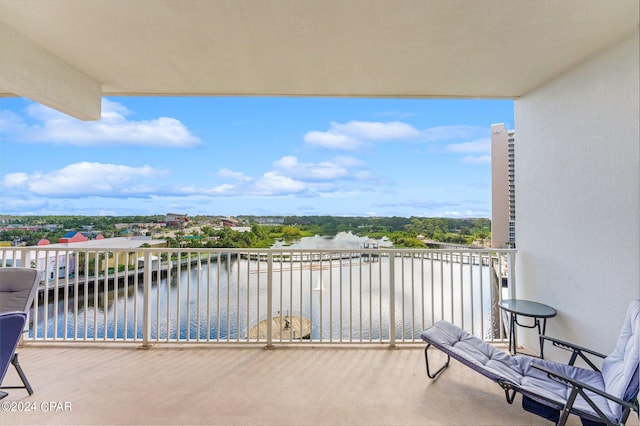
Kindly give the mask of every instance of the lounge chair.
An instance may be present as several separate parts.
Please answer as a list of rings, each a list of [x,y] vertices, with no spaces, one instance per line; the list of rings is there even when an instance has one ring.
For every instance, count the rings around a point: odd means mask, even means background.
[[[0,312],[21,311],[27,313],[30,308],[36,293],[38,284],[40,280],[39,273],[36,269],[15,267],[13,268],[0,268]]]
[[[13,363],[16,348],[26,321],[26,314],[23,312],[8,312],[4,313],[0,313],[0,383],[4,380],[9,364]],[[7,396],[8,393],[0,391],[0,400]]]
[[[517,393],[522,394],[522,403],[524,409],[561,425],[565,424],[570,413],[579,416],[584,424],[624,425],[632,410],[637,414],[638,408],[640,341],[640,300],[634,300],[628,308],[624,324],[613,352],[607,356],[576,345],[546,336],[540,336],[541,340],[549,341],[556,347],[570,351],[571,356],[568,364],[557,363],[526,355],[511,355],[496,348],[447,321],[439,321],[420,335],[426,343],[425,359],[428,378],[434,379],[448,367],[451,358],[455,359],[497,383],[504,389],[507,402],[512,404]],[[432,346],[448,355],[445,363],[433,373],[429,363],[428,350]],[[583,368],[573,365],[579,356],[591,369]],[[603,358],[602,367],[598,369],[590,357]]]
[[[0,314],[13,313],[22,313],[24,316],[22,323],[23,328],[28,315],[40,280],[39,273],[36,269],[14,267],[16,268],[0,268]],[[17,336],[17,340],[13,342],[13,335],[8,332],[5,334],[4,329],[0,335],[3,357],[10,348],[11,357],[10,362],[15,368],[24,386],[0,386],[0,389],[26,389],[29,395],[33,394],[33,390],[20,365],[18,359],[18,355],[15,351],[15,348],[19,342],[23,329],[21,329]],[[0,368],[5,368],[0,377],[0,384],[1,384],[7,369],[0,364]],[[4,319],[12,325],[16,319],[10,320]],[[2,392],[5,397],[7,393]]]

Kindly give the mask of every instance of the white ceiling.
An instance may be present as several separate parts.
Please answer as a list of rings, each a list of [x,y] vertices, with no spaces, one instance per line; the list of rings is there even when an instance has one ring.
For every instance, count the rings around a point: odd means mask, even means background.
[[[0,21],[50,53],[65,65],[98,82],[104,95],[276,95],[389,97],[471,97],[516,98],[568,69],[600,49],[635,31],[639,24],[639,0],[221,0],[146,0],[124,1],[102,0],[0,0]],[[0,96],[20,95],[0,86]]]

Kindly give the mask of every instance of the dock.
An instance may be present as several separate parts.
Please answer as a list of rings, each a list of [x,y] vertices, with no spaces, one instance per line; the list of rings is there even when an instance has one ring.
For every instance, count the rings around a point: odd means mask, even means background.
[[[85,285],[100,289],[106,288],[112,288],[117,284],[133,283],[137,277],[142,284],[145,269],[142,266],[138,267],[132,266],[126,270],[116,272],[110,271],[107,273],[101,268],[98,275],[86,274],[82,273],[77,276],[71,275],[67,277],[60,276],[56,279],[45,280],[41,280],[38,287],[38,293],[41,299],[45,293],[61,292],[66,290],[83,289]],[[193,269],[201,265],[207,265],[215,261],[219,258],[223,260],[231,257],[235,257],[235,254],[231,254],[223,253],[211,255],[207,258],[186,258],[178,260],[163,261],[159,268],[155,262],[151,270],[151,276],[153,280],[167,277],[169,270],[176,271],[179,267],[185,270]]]

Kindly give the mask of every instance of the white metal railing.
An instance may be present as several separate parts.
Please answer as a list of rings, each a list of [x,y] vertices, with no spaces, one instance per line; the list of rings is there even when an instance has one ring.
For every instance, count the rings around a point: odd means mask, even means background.
[[[42,271],[42,282],[31,312],[26,341],[99,341],[138,342],[144,346],[160,342],[255,342],[269,346],[280,343],[382,343],[393,346],[399,343],[420,341],[419,333],[438,320],[447,319],[487,341],[505,340],[504,326],[496,303],[504,296],[513,296],[515,250],[442,249],[438,250],[387,249],[353,250],[221,249],[177,249],[161,248],[93,250],[86,249],[16,248],[0,248],[0,266],[28,266]]]

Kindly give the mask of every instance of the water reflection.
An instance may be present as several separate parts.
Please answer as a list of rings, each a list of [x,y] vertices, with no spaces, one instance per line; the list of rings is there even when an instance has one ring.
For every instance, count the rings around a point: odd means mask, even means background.
[[[388,339],[392,331],[397,338],[411,340],[435,320],[443,318],[465,323],[480,335],[486,334],[482,324],[492,314],[488,310],[490,294],[490,267],[420,259],[413,257],[396,257],[394,261],[394,298],[395,322],[390,325],[391,303],[390,259],[382,256],[378,262],[365,262],[357,258],[311,262],[274,262],[271,276],[273,288],[271,313],[303,316],[312,322],[312,340],[335,341],[375,341]],[[247,330],[267,317],[268,282],[266,262],[244,257],[236,257],[197,266],[187,266],[172,270],[168,276],[153,282],[149,297],[151,340],[202,339],[233,341],[247,339]],[[47,318],[46,337],[95,339],[142,339],[144,295],[142,282],[121,284],[105,293],[94,292],[89,287],[86,294],[82,291],[65,306],[63,299],[38,308],[37,338],[45,337],[43,318]],[[359,249],[365,239],[347,234],[332,239],[317,237],[304,239],[288,248]]]

